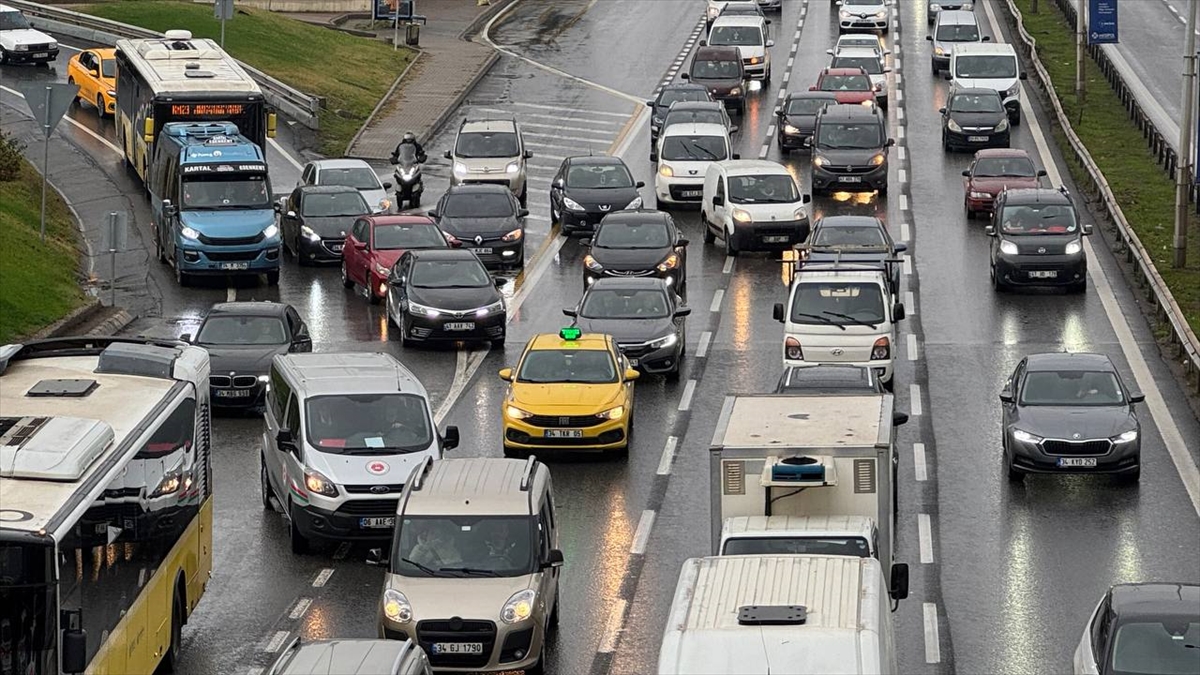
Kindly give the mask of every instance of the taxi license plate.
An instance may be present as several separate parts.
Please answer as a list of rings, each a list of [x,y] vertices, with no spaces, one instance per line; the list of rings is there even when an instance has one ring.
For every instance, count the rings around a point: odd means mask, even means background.
[[[692,198],[701,197],[703,193],[702,190],[684,190],[680,192],[681,197],[686,198]]]
[[[475,329],[475,322],[450,322],[445,324],[445,329],[448,331],[467,331]]]
[[[576,429],[546,429],[544,432],[544,438],[582,438],[583,434],[582,430]]]
[[[392,528],[394,525],[394,517],[365,517],[359,519],[359,526],[363,529],[373,529]]]
[[[472,643],[432,643],[432,654],[452,654],[483,655],[483,644],[480,642]]]
[[[246,270],[250,267],[248,262],[226,262],[220,264],[220,269],[225,270]]]
[[[1029,274],[1030,278],[1035,279],[1050,279],[1057,278],[1057,270],[1050,270],[1048,271],[1030,271]]]
[[[226,390],[217,390],[215,393],[216,397],[221,398],[240,398],[251,397],[252,391],[248,389],[228,389]]]
[[[987,136],[969,136],[967,140],[974,143],[977,142],[986,142],[989,140]]]
[[[841,176],[838,178],[839,182],[848,183],[861,183],[861,177],[857,176]]]
[[[477,254],[488,255],[493,254],[493,249],[489,247],[485,248],[477,248],[473,249]]]
[[[773,236],[763,236],[763,243],[786,243],[789,241],[789,237],[785,235],[777,235]]]
[[[1059,458],[1057,461],[1057,466],[1063,468],[1077,467],[1084,468],[1093,468],[1097,466],[1097,459],[1093,457],[1085,457],[1083,458]]]

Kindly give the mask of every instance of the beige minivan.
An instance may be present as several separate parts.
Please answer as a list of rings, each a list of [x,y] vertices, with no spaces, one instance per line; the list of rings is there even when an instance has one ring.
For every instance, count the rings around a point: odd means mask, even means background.
[[[400,496],[391,550],[385,555],[382,549],[372,550],[368,562],[388,569],[378,609],[380,637],[415,640],[428,655],[433,668],[439,671],[509,671],[542,672],[546,633],[557,624],[559,575],[564,559],[560,545],[549,469],[532,456],[526,460],[491,458],[425,460],[412,471]]]

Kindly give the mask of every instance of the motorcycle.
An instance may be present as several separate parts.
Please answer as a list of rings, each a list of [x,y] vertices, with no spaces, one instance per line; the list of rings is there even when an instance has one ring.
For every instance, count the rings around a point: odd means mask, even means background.
[[[392,156],[391,160],[395,167],[394,174],[396,188],[396,210],[402,210],[406,201],[409,208],[415,208],[419,206],[424,187],[422,177],[421,165],[427,158],[424,153],[418,154],[413,146],[409,144],[402,144]]]

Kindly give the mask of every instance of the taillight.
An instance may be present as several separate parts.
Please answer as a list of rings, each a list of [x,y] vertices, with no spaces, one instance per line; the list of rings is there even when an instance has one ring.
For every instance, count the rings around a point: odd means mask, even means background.
[[[789,336],[785,340],[785,358],[789,360],[803,360],[803,354],[800,342],[794,337]]]
[[[890,358],[890,341],[888,337],[881,337],[874,342],[871,354],[871,360],[886,360]]]

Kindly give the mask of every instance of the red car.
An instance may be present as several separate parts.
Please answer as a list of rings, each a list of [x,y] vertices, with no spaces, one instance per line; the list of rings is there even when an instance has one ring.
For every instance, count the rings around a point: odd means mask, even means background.
[[[869,76],[862,67],[855,68],[826,68],[821,71],[816,84],[810,87],[809,91],[820,91],[834,93],[838,103],[845,104],[859,104],[870,105],[876,102],[876,91]]]
[[[387,282],[391,269],[400,256],[407,250],[442,248],[450,248],[447,238],[433,220],[423,215],[379,215],[359,217],[354,223],[343,245],[341,272],[343,285],[348,289],[357,285],[365,287],[371,304],[377,304],[387,296],[388,289]]]
[[[1040,178],[1046,175],[1046,171],[1037,169],[1026,150],[1003,148],[978,150],[975,155],[970,167],[962,172],[964,188],[964,206],[968,219],[974,219],[977,213],[990,213],[996,196],[1005,188],[1040,188]]]

